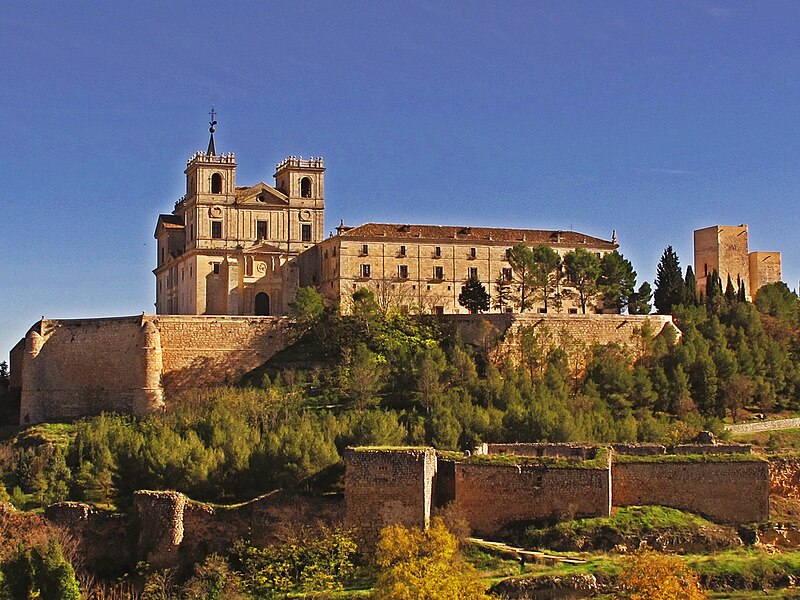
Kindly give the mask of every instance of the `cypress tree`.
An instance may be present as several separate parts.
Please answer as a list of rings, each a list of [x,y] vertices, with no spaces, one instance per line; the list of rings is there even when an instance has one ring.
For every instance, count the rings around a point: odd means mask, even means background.
[[[696,277],[693,270],[692,266],[688,264],[686,271],[685,283],[686,291],[686,304],[697,305],[699,302]]]
[[[729,274],[727,278],[727,282],[725,292],[725,298],[728,304],[733,304],[737,297],[736,292],[734,288],[730,274]]]
[[[677,256],[672,247],[668,245],[661,258],[658,267],[655,281],[656,289],[654,295],[654,303],[659,314],[670,314],[674,306],[684,303],[687,296],[686,287]]]

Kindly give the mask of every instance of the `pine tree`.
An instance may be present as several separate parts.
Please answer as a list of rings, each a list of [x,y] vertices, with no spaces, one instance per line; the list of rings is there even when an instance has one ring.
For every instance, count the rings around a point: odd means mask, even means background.
[[[651,302],[652,298],[652,290],[650,284],[647,282],[643,282],[636,293],[634,293],[629,302],[628,307],[629,314],[649,314],[652,308]]]
[[[585,314],[587,304],[596,293],[597,287],[597,280],[600,273],[600,260],[596,254],[589,252],[583,248],[577,248],[573,251],[568,253],[564,256],[564,265],[569,282],[574,286],[578,293],[581,305],[582,314]]]
[[[510,282],[501,274],[495,281],[495,294],[492,304],[493,308],[502,312],[505,312],[506,308],[512,306],[512,292]]]
[[[475,277],[470,277],[466,283],[461,288],[461,292],[458,299],[460,305],[468,309],[471,314],[477,314],[485,311],[489,309],[490,297],[482,283]]]
[[[687,296],[686,287],[677,255],[669,245],[665,250],[658,265],[655,282],[656,288],[654,295],[655,305],[659,314],[671,314],[673,307],[683,303]]]
[[[632,264],[618,252],[614,251],[603,256],[600,265],[600,275],[598,279],[598,285],[604,310],[611,309],[620,314],[628,306],[633,295],[636,283],[636,273],[633,269]]]

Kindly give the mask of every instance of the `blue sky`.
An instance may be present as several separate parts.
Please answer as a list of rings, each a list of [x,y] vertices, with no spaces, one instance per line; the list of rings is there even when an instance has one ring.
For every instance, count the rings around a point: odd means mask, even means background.
[[[673,244],[684,266],[692,261],[692,230],[715,224],[750,224],[751,250],[782,251],[784,280],[794,289],[800,276],[800,247],[797,243],[800,127],[800,4],[793,2],[614,1],[490,2],[185,2],[45,2],[6,0],[0,3],[0,208],[0,359],[37,318],[134,314],[153,311],[155,246],[152,235],[157,213],[168,212],[183,192],[185,159],[207,144],[207,113],[212,104],[218,112],[217,150],[237,153],[239,184],[272,183],[273,166],[286,155],[325,156],[327,227],[375,221],[572,229],[607,238],[616,228],[623,254],[632,260],[641,280],[651,281],[663,248]]]

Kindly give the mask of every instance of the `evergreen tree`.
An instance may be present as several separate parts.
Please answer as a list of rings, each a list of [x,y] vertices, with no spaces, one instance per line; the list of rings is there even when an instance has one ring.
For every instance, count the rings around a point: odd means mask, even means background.
[[[518,308],[520,312],[524,312],[532,305],[531,290],[532,285],[533,257],[531,249],[526,245],[522,243],[518,243],[512,247],[508,253],[508,261],[512,268],[514,280],[518,285],[518,294],[515,299]]]
[[[585,314],[587,303],[593,298],[597,291],[597,280],[600,274],[600,260],[595,253],[589,252],[583,248],[577,248],[573,251],[568,253],[564,256],[564,265],[569,282],[573,285],[578,293],[580,301],[582,314]]]
[[[740,281],[738,288],[738,293],[737,298],[738,302],[747,302],[747,294],[745,285],[744,281]]]
[[[468,309],[471,314],[477,314],[486,311],[489,307],[490,297],[482,283],[475,277],[470,277],[466,283],[462,286],[458,301],[460,305]]]
[[[685,287],[686,293],[685,304],[690,305],[698,305],[699,301],[696,277],[693,270],[692,266],[688,265],[686,270]]]
[[[548,304],[554,292],[557,288],[561,274],[561,260],[557,252],[546,244],[539,244],[531,249],[532,266],[531,273],[531,279],[533,287],[537,288],[543,300],[545,312],[548,312]]]
[[[726,287],[725,292],[725,298],[728,305],[732,305],[737,298],[737,293],[734,287],[730,274],[728,274]]]
[[[651,303],[652,297],[652,292],[650,284],[647,282],[643,282],[636,293],[633,294],[628,304],[628,310],[629,314],[650,314],[652,307]]]
[[[636,273],[633,269],[632,264],[618,252],[614,251],[603,256],[600,262],[600,275],[598,279],[598,285],[603,308],[606,310],[610,309],[617,313],[621,313],[628,306],[633,295],[636,283]]]
[[[657,268],[655,283],[656,287],[654,298],[656,309],[659,314],[671,314],[673,307],[684,303],[687,297],[686,287],[677,255],[669,245],[663,253]]]

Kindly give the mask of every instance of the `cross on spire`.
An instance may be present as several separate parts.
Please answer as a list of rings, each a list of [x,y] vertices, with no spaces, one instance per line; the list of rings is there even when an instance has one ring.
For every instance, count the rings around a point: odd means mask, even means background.
[[[215,156],[215,148],[214,137],[215,127],[217,123],[215,119],[216,113],[213,107],[209,112],[211,119],[209,123],[210,140],[209,142],[208,149],[206,154],[211,156]]]

